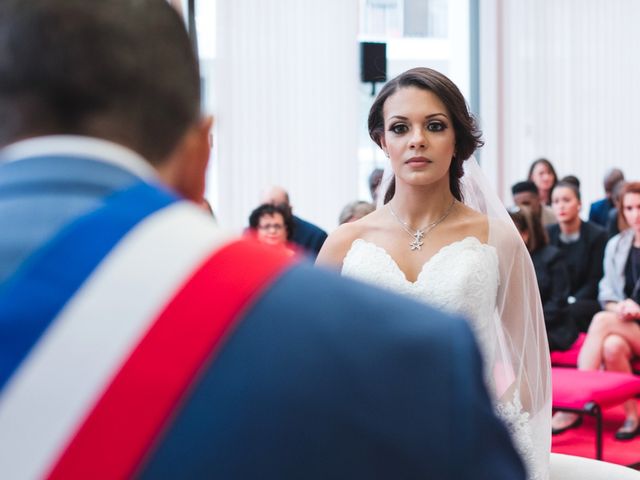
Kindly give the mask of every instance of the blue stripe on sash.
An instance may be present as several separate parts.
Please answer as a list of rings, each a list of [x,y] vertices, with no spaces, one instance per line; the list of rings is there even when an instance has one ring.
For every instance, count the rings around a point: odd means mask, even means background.
[[[107,197],[103,206],[71,222],[47,243],[36,251],[6,283],[0,291],[0,391],[63,307],[113,247],[139,222],[152,213],[177,201],[177,196],[154,186],[141,182]]]

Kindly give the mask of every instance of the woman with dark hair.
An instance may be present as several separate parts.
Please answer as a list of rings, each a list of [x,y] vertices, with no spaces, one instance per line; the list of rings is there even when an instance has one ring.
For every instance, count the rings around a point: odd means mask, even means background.
[[[532,163],[529,170],[528,179],[537,185],[541,201],[545,205],[551,205],[551,193],[558,180],[556,172],[553,166],[549,160],[545,158],[540,158]]]
[[[550,443],[550,379],[548,347],[544,331],[544,320],[533,269],[528,254],[502,203],[488,185],[475,160],[467,160],[482,143],[480,133],[460,91],[445,75],[427,68],[414,68],[385,84],[370,108],[369,135],[389,158],[393,178],[386,191],[384,205],[362,219],[341,226],[329,236],[318,257],[318,262],[342,267],[342,273],[381,286],[467,317],[475,331],[486,368],[486,381],[499,413],[510,428],[514,441],[528,466],[531,478],[547,478]]]
[[[567,314],[567,300],[569,293],[569,277],[562,253],[557,247],[548,244],[547,236],[539,217],[535,215],[526,207],[520,207],[509,213],[530,254],[535,270],[543,307],[546,328],[550,351],[567,350],[574,343],[578,336],[578,332],[574,322]]]
[[[582,221],[579,215],[581,207],[581,198],[579,190],[573,183],[561,181],[554,188],[552,194],[552,207],[558,223],[547,227],[550,243],[561,250],[569,273],[568,313],[580,331],[586,332],[593,317],[601,308],[597,300],[598,292],[598,284],[603,274],[603,265],[604,251],[607,240],[606,231],[598,225],[591,222]]]
[[[289,211],[281,206],[270,204],[263,204],[251,212],[249,219],[249,232],[253,234],[261,242],[270,245],[289,249],[293,252],[287,244],[291,240],[293,233],[294,225],[292,217]]]
[[[632,373],[631,358],[640,354],[640,182],[630,182],[623,187],[620,198],[621,214],[625,222],[625,229],[620,233],[609,240],[606,246],[604,261],[604,275],[600,283],[598,298],[604,310],[594,315],[578,359],[578,368],[582,370],[597,370],[603,367],[607,370]],[[621,428],[616,432],[615,437],[620,440],[630,440],[640,433],[640,423],[636,399],[625,402],[626,419]],[[553,433],[560,433],[581,424],[581,418],[578,414],[559,412],[553,416]]]

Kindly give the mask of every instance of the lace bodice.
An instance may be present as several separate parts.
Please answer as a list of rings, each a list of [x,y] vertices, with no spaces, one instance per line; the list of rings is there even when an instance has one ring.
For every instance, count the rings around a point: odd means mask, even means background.
[[[468,237],[444,247],[425,263],[415,282],[410,282],[393,259],[383,248],[362,239],[358,239],[354,241],[343,262],[342,274],[351,277],[359,279],[427,303],[441,310],[463,315],[472,321],[474,331],[478,334],[484,323],[488,322],[494,310],[499,280],[498,258],[494,247],[482,243],[474,237]]]

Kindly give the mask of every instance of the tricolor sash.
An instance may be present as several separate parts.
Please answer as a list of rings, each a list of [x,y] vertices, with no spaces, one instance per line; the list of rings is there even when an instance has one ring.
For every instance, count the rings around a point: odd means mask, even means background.
[[[229,241],[198,208],[155,187],[142,183],[108,198],[104,206],[72,222],[28,260],[0,291],[0,478],[125,478],[137,472],[205,367],[209,365],[220,344],[241,314],[293,260],[247,241]]]

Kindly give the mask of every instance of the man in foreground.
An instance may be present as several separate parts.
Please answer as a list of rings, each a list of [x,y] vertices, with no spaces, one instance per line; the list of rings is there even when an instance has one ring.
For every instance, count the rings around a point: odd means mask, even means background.
[[[495,419],[482,379],[480,357],[466,322],[310,267],[254,243],[228,238],[193,202],[202,198],[210,122],[199,115],[199,71],[181,20],[164,0],[7,0],[0,3],[0,169],[0,407],[0,478],[164,478],[455,478],[524,479],[523,468],[502,425]]]

